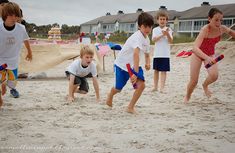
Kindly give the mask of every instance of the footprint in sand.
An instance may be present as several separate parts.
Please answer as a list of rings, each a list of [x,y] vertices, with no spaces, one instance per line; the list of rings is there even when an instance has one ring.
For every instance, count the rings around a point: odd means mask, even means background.
[[[37,134],[30,136],[32,137],[41,138],[46,137],[41,133],[35,133]]]
[[[169,132],[174,133],[176,132],[176,130],[172,128],[166,128],[168,129],[164,129]]]

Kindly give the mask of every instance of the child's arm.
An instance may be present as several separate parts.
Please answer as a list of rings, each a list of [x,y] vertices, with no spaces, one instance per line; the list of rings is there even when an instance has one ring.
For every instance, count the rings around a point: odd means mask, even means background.
[[[145,68],[146,70],[150,70],[150,57],[149,53],[145,53]]]
[[[28,54],[27,54],[25,59],[29,61],[32,61],[32,51],[28,40],[26,40],[25,39],[24,44],[28,52]]]
[[[75,76],[70,74],[69,83],[69,90],[68,101],[73,102],[74,100],[74,84]]]
[[[169,28],[167,28],[167,30],[162,32],[164,36],[167,36],[168,41],[170,44],[173,43],[173,39],[169,32]]]
[[[138,47],[134,49],[134,53],[133,57],[134,63],[134,71],[138,73],[139,71],[139,54],[140,50]],[[131,80],[132,84],[136,83],[137,79],[136,75],[134,73],[131,77]]]
[[[139,55],[140,49],[138,47],[134,49],[134,58],[133,56],[134,62],[134,71],[138,73],[139,71]]]
[[[225,33],[233,37],[234,39],[235,37],[235,31],[223,25],[222,28],[222,29],[224,32]]]
[[[93,77],[92,80],[93,78],[93,85],[95,90],[96,96],[96,101],[99,102],[100,102],[100,97],[99,90],[99,86],[98,82],[97,77]]]
[[[163,37],[164,37],[164,34],[161,34],[163,35],[153,37],[152,41],[154,42],[154,43],[158,41]]]

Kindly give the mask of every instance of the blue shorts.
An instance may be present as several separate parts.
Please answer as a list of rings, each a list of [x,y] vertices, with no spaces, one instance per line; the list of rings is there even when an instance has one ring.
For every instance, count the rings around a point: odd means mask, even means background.
[[[170,71],[170,59],[168,58],[154,58],[153,63],[153,69],[159,71]]]
[[[115,81],[115,89],[119,90],[123,90],[122,89],[126,84],[130,77],[128,72],[122,69],[116,65],[114,65]],[[140,79],[144,81],[144,75],[143,71],[141,67],[139,67],[139,73],[133,72],[138,78],[139,79]]]

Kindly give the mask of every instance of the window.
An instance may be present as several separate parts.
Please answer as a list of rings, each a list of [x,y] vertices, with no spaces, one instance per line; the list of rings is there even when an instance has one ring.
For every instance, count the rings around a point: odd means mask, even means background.
[[[105,25],[103,25],[103,29],[106,29],[108,27]]]
[[[203,26],[207,24],[207,20],[202,20],[200,21],[194,21],[194,29],[192,30],[196,31],[199,31]]]
[[[228,27],[230,27],[232,24],[232,19],[224,19],[222,23],[224,25]]]
[[[192,27],[192,21],[180,21],[179,24],[179,31],[191,31]]]
[[[135,24],[131,24],[130,27],[130,28],[134,28],[135,26]]]

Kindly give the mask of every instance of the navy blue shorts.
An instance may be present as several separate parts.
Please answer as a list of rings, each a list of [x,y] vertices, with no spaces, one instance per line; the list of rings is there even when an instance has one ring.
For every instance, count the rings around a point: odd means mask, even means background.
[[[126,84],[130,77],[129,78],[129,73],[126,71],[122,69],[116,65],[114,65],[115,79],[115,89],[119,90],[123,90],[122,89]],[[137,77],[138,78],[144,81],[144,75],[143,70],[140,66],[139,68],[139,73],[134,72],[134,73]]]
[[[168,58],[154,58],[153,63],[153,69],[159,71],[170,71],[170,59]]]

